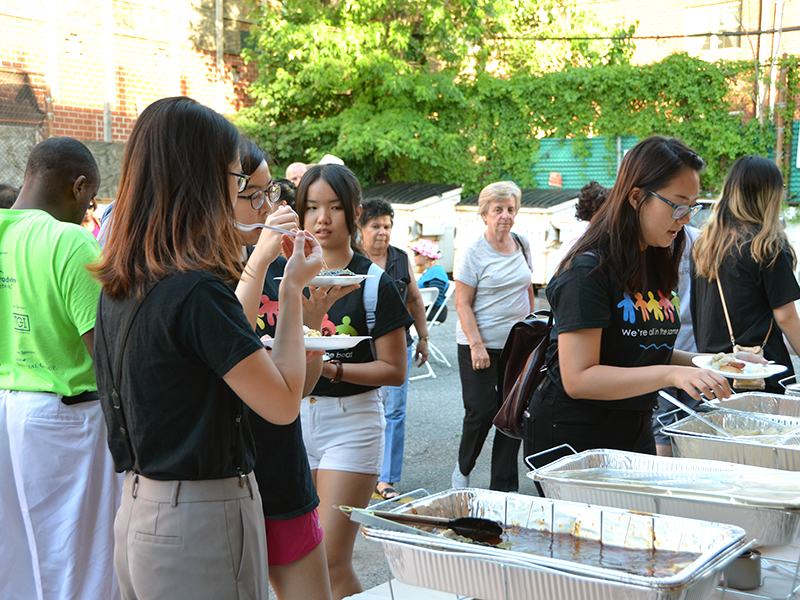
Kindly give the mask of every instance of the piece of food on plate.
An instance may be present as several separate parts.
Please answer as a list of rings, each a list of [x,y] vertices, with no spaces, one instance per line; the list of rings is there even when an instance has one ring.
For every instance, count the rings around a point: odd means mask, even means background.
[[[766,368],[762,364],[746,361],[736,357],[734,354],[718,353],[712,359],[711,367],[721,371],[735,373],[745,373],[766,372]]]
[[[751,373],[766,372],[766,368],[761,364],[747,362],[737,358],[732,354],[718,353],[713,356],[710,364],[710,368],[715,370],[737,374],[745,373],[746,366],[750,365],[750,369],[747,372]]]
[[[322,337],[322,333],[318,330],[312,329],[304,325],[303,328],[303,333],[304,337]]]
[[[335,276],[352,276],[356,274],[348,269],[336,269],[334,270],[321,270],[318,276],[324,277]]]
[[[720,371],[735,373],[744,373],[744,369],[746,365],[744,361],[736,359],[733,354],[717,353],[712,358],[710,365],[711,368]]]

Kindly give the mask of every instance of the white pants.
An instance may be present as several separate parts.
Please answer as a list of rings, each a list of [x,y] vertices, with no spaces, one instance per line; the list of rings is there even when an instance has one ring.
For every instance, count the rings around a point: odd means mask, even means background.
[[[113,462],[106,443],[106,428],[99,400],[66,406],[56,394],[0,390],[0,521],[3,530],[0,536],[0,589],[3,600],[102,600],[119,598],[119,588],[113,568],[113,522],[121,498],[122,476],[114,472]]]

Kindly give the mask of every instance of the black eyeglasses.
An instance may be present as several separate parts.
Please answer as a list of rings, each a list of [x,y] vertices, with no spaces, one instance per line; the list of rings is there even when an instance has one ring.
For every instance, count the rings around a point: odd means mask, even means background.
[[[701,204],[697,203],[692,206],[676,204],[665,198],[659,194],[650,190],[644,189],[644,191],[655,196],[673,208],[672,219],[679,220],[685,217],[686,215],[693,216],[702,208]]]
[[[271,182],[269,183],[266,189],[256,191],[249,195],[240,195],[237,197],[249,200],[253,209],[256,210],[260,209],[263,205],[266,199],[272,204],[279,200],[281,192],[281,187],[277,183]]]
[[[237,192],[241,193],[241,192],[245,190],[251,178],[251,176],[241,173],[233,172],[229,172],[230,175],[234,175],[237,179]]]

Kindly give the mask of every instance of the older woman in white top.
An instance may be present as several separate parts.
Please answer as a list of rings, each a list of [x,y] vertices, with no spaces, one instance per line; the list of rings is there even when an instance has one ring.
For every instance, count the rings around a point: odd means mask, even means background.
[[[511,232],[520,206],[521,191],[513,182],[506,181],[489,184],[479,194],[479,214],[487,227],[484,233],[460,255],[454,274],[456,284],[455,303],[459,318],[456,333],[463,402],[465,410],[458,460],[452,478],[453,487],[468,487],[470,474],[481,451],[499,406],[497,387],[497,362],[511,327],[530,313],[533,307],[533,291],[531,280],[530,247],[526,238]],[[515,492],[518,488],[517,456],[521,442],[497,432],[493,444],[490,489]]]

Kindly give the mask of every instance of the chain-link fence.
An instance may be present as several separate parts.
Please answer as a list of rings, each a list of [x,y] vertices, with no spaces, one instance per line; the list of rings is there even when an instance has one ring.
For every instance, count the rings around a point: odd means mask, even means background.
[[[9,69],[0,69],[0,183],[6,183],[18,188],[22,186],[26,163],[31,150],[44,137],[47,115],[45,108],[46,89],[43,84],[33,83],[30,73]]]

